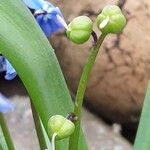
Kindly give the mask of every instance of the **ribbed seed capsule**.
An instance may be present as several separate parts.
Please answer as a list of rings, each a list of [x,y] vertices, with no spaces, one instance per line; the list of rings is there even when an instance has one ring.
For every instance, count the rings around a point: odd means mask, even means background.
[[[86,16],[80,16],[78,17],[77,17],[74,19],[73,20],[68,26],[68,30],[66,32],[68,38],[73,42],[77,44],[81,44],[87,41],[90,37],[92,32],[93,24],[90,18]]]
[[[60,115],[55,115],[51,117],[48,122],[48,128],[50,137],[52,137],[54,133],[55,135],[56,133],[56,139],[63,139],[71,135],[74,131],[75,127],[74,123],[69,120],[66,118]]]
[[[103,32],[101,33],[120,33],[122,31],[126,24],[126,19],[124,15],[122,14],[121,10],[118,6],[114,5],[109,5],[105,7],[104,8],[100,14],[98,16],[96,20],[98,28]]]

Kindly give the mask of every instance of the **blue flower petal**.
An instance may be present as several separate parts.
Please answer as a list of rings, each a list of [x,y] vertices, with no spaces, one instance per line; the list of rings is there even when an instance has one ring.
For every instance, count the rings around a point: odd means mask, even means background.
[[[54,33],[58,31],[63,28],[63,26],[58,20],[56,16],[58,15],[62,17],[63,18],[62,14],[58,7],[56,7],[49,2],[42,0],[23,0],[26,5],[31,9],[35,9],[35,12],[41,11],[48,12],[45,14],[41,14],[36,16],[35,18],[43,31],[47,37],[51,36]]]
[[[56,16],[58,15],[62,16],[62,15],[58,7],[52,7],[54,8],[49,8],[49,13],[45,15],[40,15],[36,17],[36,19],[40,26],[43,31],[47,37],[51,36],[52,34],[58,31],[63,28],[64,28],[60,22],[58,20]]]
[[[5,97],[0,93],[0,112],[4,113],[12,111],[14,109],[14,105]]]
[[[52,15],[56,15],[54,16],[59,15],[62,17],[63,17],[63,16],[59,8],[57,7],[49,7],[48,10],[48,14]]]
[[[5,60],[6,62],[6,69],[5,67],[6,71],[5,79],[7,80],[11,80],[15,78],[17,74],[15,70],[12,65],[11,65],[7,59]]]
[[[42,9],[43,4],[45,3],[44,0],[23,0],[24,2],[27,6],[28,7],[32,9],[39,10],[37,9]]]
[[[49,19],[47,23],[50,24],[51,32],[50,36],[52,33],[55,33],[59,31],[60,29],[64,28],[57,19],[55,16],[56,19],[55,20],[53,19]]]
[[[45,1],[44,1],[42,5],[42,9],[46,11],[47,11],[48,8],[53,7],[55,8],[55,6],[49,2]],[[45,8],[46,5],[46,10]]]
[[[44,18],[46,16],[43,15],[41,15],[36,18],[36,19],[41,28],[47,37],[51,35],[51,30],[50,26]]]

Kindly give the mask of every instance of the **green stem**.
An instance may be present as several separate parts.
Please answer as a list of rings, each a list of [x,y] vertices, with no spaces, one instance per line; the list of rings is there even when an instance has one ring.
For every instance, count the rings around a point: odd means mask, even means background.
[[[101,45],[103,41],[106,36],[106,34],[102,34],[99,38],[97,42],[94,47],[93,47],[89,56],[87,62],[84,67],[79,84],[76,97],[75,102],[74,113],[77,117],[78,119],[75,123],[75,127],[76,127],[74,132],[71,136],[69,140],[69,150],[78,150],[78,143],[80,131],[81,117],[81,113],[83,101],[84,96],[85,92],[88,82],[92,68],[96,59],[96,57],[100,48]]]
[[[34,121],[37,135],[38,136],[39,146],[40,144],[40,149],[43,150],[47,149],[47,147],[45,139],[43,132],[42,125],[41,127],[41,122],[38,114],[35,108],[33,102],[32,104],[32,100],[30,100],[31,104],[31,107]]]
[[[3,132],[7,145],[8,149],[11,150],[15,150],[15,148],[10,135],[6,122],[4,117],[2,113],[0,113],[0,122],[1,128]]]

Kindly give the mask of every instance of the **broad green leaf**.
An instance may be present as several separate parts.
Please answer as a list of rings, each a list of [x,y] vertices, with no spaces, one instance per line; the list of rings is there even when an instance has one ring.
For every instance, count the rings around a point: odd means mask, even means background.
[[[149,82],[147,90],[146,95],[144,102],[144,103],[141,116],[139,125],[137,133],[136,138],[134,145],[134,150],[150,150],[150,82]]]
[[[7,57],[12,64],[16,70],[19,76],[22,80],[29,94],[32,99],[36,109],[39,114],[44,126],[47,132],[47,124],[48,120],[52,115],[57,114],[66,115],[73,110],[73,106],[70,95],[61,71],[53,49],[52,48],[44,34],[42,32],[40,28],[35,21],[32,15],[26,7],[21,0],[0,0],[0,52]],[[68,143],[66,139],[57,143],[58,150],[66,150]],[[85,149],[81,146],[85,146],[85,142],[81,137],[80,144],[80,150],[84,150]]]

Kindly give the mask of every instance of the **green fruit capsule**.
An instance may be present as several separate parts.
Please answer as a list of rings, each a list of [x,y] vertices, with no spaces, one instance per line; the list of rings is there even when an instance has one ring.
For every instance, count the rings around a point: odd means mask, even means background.
[[[122,31],[126,24],[126,19],[124,15],[122,14],[121,10],[118,6],[114,5],[109,5],[105,7],[104,8],[100,14],[98,16],[96,20],[98,28],[103,32],[101,33],[118,33],[122,32]]]
[[[90,37],[92,32],[93,24],[90,18],[86,16],[80,16],[78,17],[77,17],[74,19],[73,20],[68,26],[68,28],[66,32],[68,38],[73,42],[77,44],[82,44],[87,41]]]
[[[66,118],[60,115],[55,115],[51,117],[48,122],[48,128],[50,137],[52,137],[54,133],[55,135],[56,133],[56,139],[62,139],[66,138],[71,135],[74,131],[75,130],[75,126],[73,122],[72,122]]]

